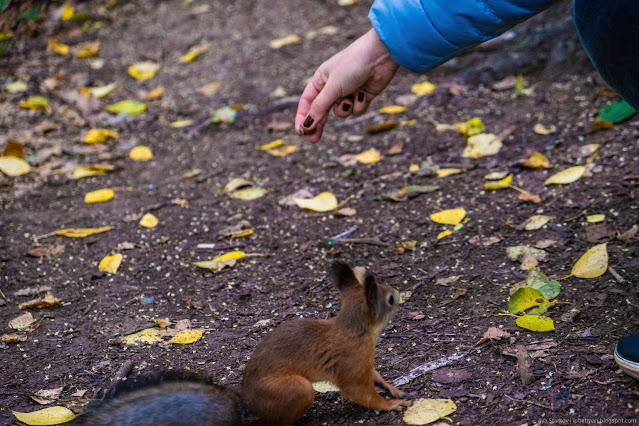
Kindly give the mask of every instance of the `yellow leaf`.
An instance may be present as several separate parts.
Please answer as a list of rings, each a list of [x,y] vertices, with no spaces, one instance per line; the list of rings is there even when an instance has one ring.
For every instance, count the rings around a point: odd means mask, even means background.
[[[543,168],[547,169],[552,167],[548,159],[542,154],[538,152],[532,152],[528,158],[518,161],[518,163],[526,167],[533,168]]]
[[[55,425],[69,422],[77,416],[72,411],[64,407],[59,406],[55,406],[32,412],[24,413],[13,411],[12,412],[19,421],[29,425],[37,426],[44,425]]]
[[[82,43],[79,48],[76,52],[76,58],[87,58],[92,57],[99,54],[100,50],[100,44],[99,40],[94,42],[90,42]]]
[[[516,324],[521,327],[530,330],[540,332],[551,331],[555,330],[554,321],[550,318],[537,315],[524,315],[516,318]]]
[[[471,119],[466,122],[459,123],[458,126],[460,132],[465,135],[469,137],[477,135],[481,133],[485,132],[486,128],[483,122],[478,118],[476,117]]]
[[[383,158],[380,153],[376,148],[371,148],[353,157],[363,164],[368,164],[378,162]]]
[[[450,209],[441,211],[430,215],[430,217],[434,222],[442,224],[457,225],[465,218],[466,214],[465,209],[461,208],[454,209]]]
[[[341,6],[349,6],[354,4],[359,0],[338,0],[338,5]]]
[[[100,270],[111,273],[117,273],[123,258],[122,254],[118,253],[118,254],[107,256],[102,259],[99,264],[98,267]]]
[[[462,173],[463,170],[458,168],[441,168],[436,171],[437,175],[438,178],[445,177],[450,175]]]
[[[414,401],[404,414],[403,421],[409,424],[416,425],[425,425],[436,421],[455,412],[457,408],[454,402],[449,399],[419,399]]]
[[[468,157],[476,159],[485,156],[497,154],[500,150],[502,146],[502,141],[495,135],[491,133],[483,133],[468,137],[467,145],[462,154],[463,157]]]
[[[441,232],[440,232],[437,237],[438,240],[452,234],[454,232],[451,230],[446,230]]]
[[[604,221],[605,219],[605,215],[603,214],[598,214],[594,215],[590,215],[586,217],[587,222],[592,223],[599,223]]]
[[[164,91],[163,87],[160,86],[153,89],[149,92],[147,94],[145,99],[152,100],[159,98],[163,96]]]
[[[511,184],[513,179],[513,175],[509,173],[509,175],[502,179],[494,182],[486,182],[485,185],[485,189],[488,190],[493,190],[509,188]]]
[[[100,143],[104,143],[108,138],[112,138],[117,139],[119,136],[117,132],[112,130],[106,129],[90,129],[84,138],[84,142],[90,144]]]
[[[283,139],[279,139],[269,143],[259,146],[258,149],[263,150],[269,150],[281,147],[285,144]]]
[[[159,222],[157,218],[157,217],[150,213],[146,213],[141,219],[138,223],[143,227],[148,228],[152,228],[156,227]]]
[[[510,314],[515,314],[523,312],[532,307],[539,306],[544,303],[548,303],[548,301],[539,290],[529,287],[525,287],[519,289],[509,297],[508,308]]]
[[[253,185],[253,182],[247,179],[243,178],[235,178],[228,182],[224,189],[224,191],[230,193],[235,191],[240,188]]]
[[[129,115],[136,115],[141,113],[146,110],[146,104],[138,101],[130,100],[126,100],[113,104],[107,105],[106,109],[112,112],[120,114],[121,113],[125,113]]]
[[[21,158],[10,156],[0,156],[0,169],[5,175],[13,177],[20,176],[30,172],[32,167],[28,164],[25,160]]]
[[[420,168],[418,164],[411,164],[409,167],[409,172],[416,172],[420,170]]]
[[[287,36],[280,38],[272,40],[269,44],[270,47],[274,49],[278,49],[282,47],[287,45],[300,43],[301,41],[300,37],[295,34],[292,34]]]
[[[296,151],[297,150],[297,146],[293,145],[289,145],[280,148],[268,150],[267,152],[272,155],[275,156],[281,157],[286,156]]]
[[[42,96],[32,96],[25,100],[20,101],[20,106],[25,109],[38,109],[49,110],[48,99]]]
[[[128,68],[128,71],[131,76],[139,80],[147,80],[153,78],[160,66],[156,63],[149,61],[145,61],[143,62],[139,62],[132,65]]]
[[[27,90],[27,84],[19,80],[16,81],[11,83],[9,83],[4,85],[4,90],[10,93],[14,93],[23,92]]]
[[[252,187],[248,187],[231,192],[229,195],[233,198],[239,199],[247,201],[256,199],[264,196],[267,192],[266,190],[259,188]]]
[[[213,82],[201,87],[196,91],[206,95],[211,95],[215,93],[219,88],[221,86],[221,82]]]
[[[318,212],[326,212],[334,210],[338,204],[336,197],[330,192],[323,192],[313,198],[309,199],[293,198],[294,202],[301,208],[302,208]]]
[[[56,235],[74,238],[79,238],[89,236],[95,234],[104,232],[113,228],[109,227],[101,227],[99,228],[67,228],[56,231]]]
[[[180,57],[179,61],[183,63],[189,63],[194,61],[203,53],[209,50],[211,45],[207,44],[203,44],[195,47],[191,49],[188,53]]]
[[[47,44],[47,50],[55,52],[59,54],[64,55],[68,54],[69,50],[69,46],[58,42],[57,39],[48,39]]]
[[[151,149],[149,147],[140,145],[142,146],[137,146],[132,149],[129,154],[129,157],[135,161],[147,161],[153,158],[153,154]]]
[[[425,82],[415,84],[411,87],[411,91],[418,96],[423,96],[433,91],[436,87],[437,86],[427,81],[423,81]]]
[[[538,123],[533,127],[533,131],[537,134],[542,135],[547,135],[555,133],[557,130],[556,126],[552,125],[550,125],[547,127],[540,123]]]
[[[64,20],[66,21],[71,19],[74,15],[74,7],[69,5],[67,5],[63,7],[62,12],[62,20]]]
[[[104,175],[108,171],[114,170],[114,166],[107,163],[100,163],[98,164],[89,165],[84,167],[80,167],[74,170],[73,175],[74,179],[78,179],[91,176],[100,175]]]
[[[169,343],[180,344],[188,344],[193,343],[201,339],[203,334],[203,330],[191,329],[182,330],[172,338],[169,341]]]
[[[607,243],[603,243],[595,246],[589,249],[576,263],[573,267],[571,274],[581,278],[593,278],[598,277],[604,274],[608,267]]]
[[[106,96],[110,93],[117,87],[117,84],[118,83],[114,82],[104,86],[89,88],[89,92],[95,96],[97,98],[102,98]]]
[[[560,184],[569,184],[576,181],[581,178],[584,174],[586,170],[586,166],[574,166],[557,173],[553,175],[546,179],[543,185]]]
[[[254,234],[254,230],[251,228],[247,228],[249,229],[245,229],[240,232],[236,234],[232,234],[231,237],[234,238],[240,238],[249,236]]]
[[[534,215],[529,218],[525,223],[524,230],[536,230],[541,228],[545,225],[551,220],[554,219],[554,216],[538,215]]]
[[[181,128],[189,126],[193,124],[193,120],[188,119],[186,120],[181,120],[175,121],[170,123],[170,126],[174,128]]]
[[[85,203],[96,203],[108,201],[114,197],[114,190],[107,188],[102,189],[86,193],[85,198]]]
[[[394,105],[390,106],[384,107],[379,110],[380,113],[387,114],[392,114],[404,112],[407,108],[408,107],[396,105]]]
[[[132,345],[140,343],[145,344],[151,344],[163,341],[160,336],[160,331],[156,328],[148,328],[137,332],[123,337],[119,340],[125,345]]]

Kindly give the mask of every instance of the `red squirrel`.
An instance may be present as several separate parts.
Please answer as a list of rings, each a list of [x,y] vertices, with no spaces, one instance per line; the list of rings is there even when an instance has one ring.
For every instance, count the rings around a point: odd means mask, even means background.
[[[326,320],[297,318],[284,322],[268,333],[258,345],[245,368],[238,397],[231,391],[220,386],[186,381],[176,381],[148,386],[126,393],[86,415],[78,417],[78,423],[96,425],[156,425],[160,424],[189,425],[235,425],[243,422],[239,406],[242,402],[247,411],[260,419],[261,424],[286,425],[296,422],[308,411],[316,394],[311,382],[328,381],[336,385],[344,396],[357,404],[377,410],[400,410],[412,404],[406,399],[385,399],[375,390],[375,385],[385,389],[395,398],[404,398],[404,393],[386,382],[374,367],[375,344],[380,333],[397,311],[399,299],[398,291],[384,284],[378,284],[371,273],[358,274],[346,263],[337,261],[332,264],[332,276],[341,294],[341,308],[336,316]]]

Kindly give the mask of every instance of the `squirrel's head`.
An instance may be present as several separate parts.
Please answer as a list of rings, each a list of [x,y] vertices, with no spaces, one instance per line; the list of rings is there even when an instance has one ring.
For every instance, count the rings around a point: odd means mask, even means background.
[[[345,312],[351,320],[356,321],[362,319],[375,329],[376,334],[379,334],[397,311],[399,300],[399,291],[389,286],[378,283],[372,273],[364,271],[359,268],[354,269],[344,262],[335,261],[331,268],[334,281],[342,296],[342,303],[341,312]]]

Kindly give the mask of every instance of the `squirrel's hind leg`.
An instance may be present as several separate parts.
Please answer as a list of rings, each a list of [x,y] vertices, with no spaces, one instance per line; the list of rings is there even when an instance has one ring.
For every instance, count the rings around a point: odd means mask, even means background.
[[[268,375],[259,379],[250,385],[244,387],[244,400],[249,410],[267,424],[272,425],[289,425],[300,419],[309,409],[314,399],[315,391],[310,381],[302,376],[293,374],[289,375]]]

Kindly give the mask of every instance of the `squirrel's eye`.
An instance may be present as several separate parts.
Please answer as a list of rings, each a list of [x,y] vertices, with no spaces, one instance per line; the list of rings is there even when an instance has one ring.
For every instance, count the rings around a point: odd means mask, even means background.
[[[394,303],[394,298],[392,294],[388,294],[388,300],[387,298],[389,305],[393,305]]]

